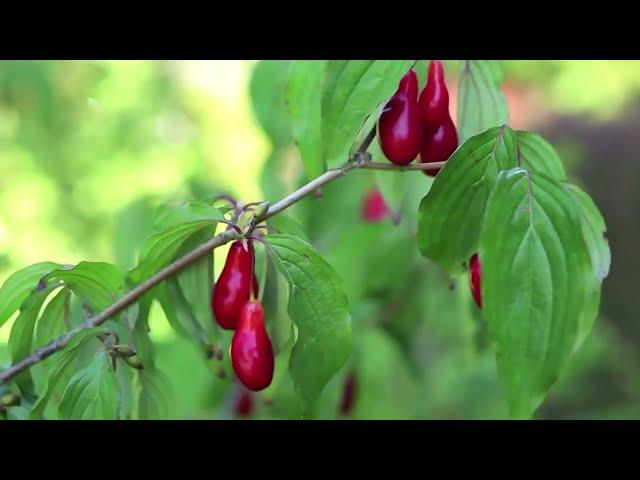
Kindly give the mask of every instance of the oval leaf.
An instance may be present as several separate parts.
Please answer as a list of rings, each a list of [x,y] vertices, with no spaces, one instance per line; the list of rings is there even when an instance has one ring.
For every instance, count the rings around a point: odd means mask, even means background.
[[[502,88],[502,70],[498,61],[490,60],[464,60],[459,82],[457,126],[461,142],[490,128],[508,123],[509,119],[507,103]]]
[[[600,212],[590,196],[576,185],[565,183],[564,185],[571,195],[576,204],[580,214],[583,237],[587,246],[591,260],[591,278],[590,287],[580,321],[578,338],[576,348],[580,346],[591,330],[599,311],[602,281],[608,276],[611,262],[611,254],[606,235],[606,227],[605,222]]]
[[[28,356],[32,350],[34,332],[35,324],[43,304],[52,291],[54,287],[49,287],[44,289],[32,292],[23,303],[20,308],[20,313],[12,326],[9,338],[8,345],[13,365]],[[23,396],[30,396],[34,394],[34,386],[30,368],[21,372],[15,377],[14,381],[20,389]]]
[[[453,275],[462,273],[469,258],[476,251],[486,205],[499,171],[516,167],[515,133],[507,127],[491,129],[466,141],[453,155],[438,174],[429,191],[420,204],[418,222],[418,244],[422,255],[437,263]]]
[[[288,313],[300,332],[290,357],[290,371],[297,389],[305,401],[310,403],[316,400],[326,384],[343,365],[351,353],[351,322],[347,297],[343,290],[341,281],[333,269],[308,243],[289,235],[270,235],[265,238],[269,245],[268,249],[276,266],[287,279],[290,285],[290,291]]]
[[[102,262],[89,262],[83,261],[74,267],[57,269],[49,273],[43,280],[49,282],[62,281],[95,312],[103,310],[124,294],[124,275],[117,267],[111,264]]]
[[[312,179],[324,172],[325,166],[322,155],[322,146],[321,101],[323,81],[328,61],[320,60],[297,60],[292,62],[286,92],[286,101],[293,128],[293,134],[299,149],[307,179]]]
[[[259,123],[275,147],[279,147],[289,144],[292,140],[292,130],[285,102],[285,90],[291,61],[285,60],[261,60],[255,66],[252,73],[250,88],[250,92],[253,108]]]
[[[26,298],[38,285],[41,278],[54,269],[62,267],[62,265],[51,262],[42,262],[28,267],[14,273],[6,280],[0,289],[0,328],[19,307]]]
[[[82,329],[72,337],[64,349],[53,356],[57,360],[49,374],[46,388],[42,395],[32,409],[30,415],[30,419],[38,419],[42,417],[46,406],[56,386],[62,377],[64,377],[71,369],[81,346],[98,336],[107,333],[105,329],[97,327]]]
[[[583,238],[580,215],[571,196],[559,182],[545,175],[517,168],[501,173],[487,208],[485,223],[481,236],[479,253],[482,266],[482,284],[483,311],[496,352],[499,373],[506,390],[512,417],[527,418],[534,412],[567,363],[579,335],[579,324],[591,275],[590,256]]]
[[[207,228],[211,228],[217,223],[216,220],[199,220],[175,225],[151,236],[146,242],[141,251],[139,265],[130,272],[130,276],[133,281],[137,283],[142,281],[156,273],[170,263],[175,257],[178,251],[184,242],[194,234]]]
[[[522,166],[530,170],[539,171],[559,180],[564,180],[566,176],[562,162],[554,148],[538,134],[522,131],[516,131],[519,160]]]
[[[368,116],[372,115],[379,105],[388,100],[398,88],[399,81],[412,65],[413,60],[356,60],[346,61],[329,61],[322,99],[322,138],[325,164],[330,168],[340,165],[348,159],[350,149]]]
[[[118,380],[115,373],[112,369],[110,357],[107,352],[101,352],[96,355],[88,366],[75,374],[71,379],[64,392],[60,405],[60,414],[63,419],[79,420],[83,419],[114,420],[118,418],[119,402],[120,396]]]
[[[146,368],[138,372],[138,386],[139,390],[138,403],[138,418],[155,420],[160,419],[166,419],[169,415],[169,407],[174,401],[174,393],[169,379],[160,371],[156,369],[148,369]]]

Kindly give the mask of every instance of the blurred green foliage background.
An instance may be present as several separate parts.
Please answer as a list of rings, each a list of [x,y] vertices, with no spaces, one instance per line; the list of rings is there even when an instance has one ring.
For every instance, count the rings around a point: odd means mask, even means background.
[[[152,207],[161,203],[228,193],[247,201],[275,200],[301,183],[299,162],[286,119],[281,91],[287,62],[215,61],[0,61],[0,284],[14,271],[41,260],[75,263],[84,260],[113,262],[125,269],[135,265],[138,247],[150,231]],[[350,298],[356,340],[353,358],[327,387],[317,410],[319,418],[335,418],[344,375],[355,368],[358,380],[353,418],[507,418],[508,412],[478,311],[471,300],[465,277],[451,282],[435,266],[420,258],[414,245],[415,211],[430,182],[419,172],[404,172],[403,219],[399,226],[363,224],[359,219],[360,203],[367,189],[380,180],[380,173],[355,172],[325,188],[322,198],[308,198],[290,212],[302,224],[307,236],[341,275]],[[604,283],[602,313],[593,332],[537,414],[537,418],[640,418],[640,326],[635,320],[636,237],[640,232],[637,148],[640,144],[640,61],[504,61],[505,90],[511,110],[511,127],[539,132],[557,147],[574,182],[582,183],[600,207],[607,222],[613,261],[610,277]],[[160,309],[153,310],[151,338],[158,344],[158,365],[170,378],[177,398],[170,406],[170,418],[229,418],[234,388],[212,375],[196,346],[174,334]],[[283,384],[270,406],[260,404],[256,418],[296,418],[298,413]],[[453,109],[455,115],[457,62],[446,63]],[[6,343],[11,326],[10,321],[0,329],[0,365],[8,362]],[[268,312],[279,312],[277,293],[266,306]],[[226,249],[216,250],[216,271],[220,270]],[[276,335],[277,346],[287,340]]]

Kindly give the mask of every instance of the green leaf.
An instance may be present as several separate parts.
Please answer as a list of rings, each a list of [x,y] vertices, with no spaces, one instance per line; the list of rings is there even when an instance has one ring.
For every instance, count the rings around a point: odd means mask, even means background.
[[[167,419],[169,412],[169,404],[175,402],[174,393],[169,379],[164,373],[157,369],[150,369],[146,368],[138,372],[138,377],[137,382],[139,390],[138,401],[138,419]]]
[[[32,292],[23,303],[20,308],[20,313],[12,326],[9,338],[8,345],[13,365],[28,356],[32,350],[34,330],[37,319],[43,304],[53,289],[53,287],[48,287],[42,290]],[[34,385],[31,371],[28,369],[18,374],[14,379],[14,381],[20,389],[23,396],[29,396],[34,394]]]
[[[354,60],[350,61],[329,61],[322,100],[322,141],[324,150],[323,157],[327,166],[332,168],[347,161],[350,149],[367,118],[384,102],[388,100],[398,88],[399,81],[412,65],[413,60]]]
[[[431,188],[420,204],[418,222],[418,245],[422,255],[440,265],[452,275],[460,274],[465,271],[465,264],[476,251],[486,205],[499,171],[516,167],[516,141],[515,132],[507,127],[491,129],[466,141],[451,157],[436,177]]]
[[[214,341],[218,333],[211,309],[211,293],[214,282],[214,257],[211,252],[189,266],[177,275],[177,279],[180,289],[187,304],[196,320],[207,333],[209,340]],[[184,243],[180,254],[185,254],[206,241],[211,236],[210,233],[205,231],[196,234]]]
[[[67,329],[65,321],[65,317],[69,315],[67,308],[71,293],[69,289],[64,286],[47,305],[39,318],[35,328],[35,348],[39,348],[45,345],[52,340],[64,334]]]
[[[580,214],[572,197],[559,182],[543,174],[517,168],[501,173],[488,205],[479,250],[483,276],[482,281],[483,311],[496,352],[499,373],[506,390],[511,415],[516,418],[528,418],[537,408],[568,362],[579,335],[579,325],[592,275],[589,252],[583,238]]]
[[[202,343],[208,342],[205,333],[190,307],[176,279],[172,277],[157,287],[157,292],[156,296],[164,312],[168,322],[177,333],[187,339]]]
[[[79,351],[80,347],[86,344],[91,340],[98,336],[107,333],[105,329],[97,327],[81,330],[72,337],[65,348],[54,356],[56,363],[49,374],[46,388],[42,395],[32,409],[30,415],[30,419],[38,419],[42,417],[47,403],[60,379],[73,367],[76,356]]]
[[[172,226],[163,231],[153,235],[148,239],[143,248],[140,255],[140,261],[137,267],[130,271],[130,276],[133,281],[138,283],[148,278],[166,266],[175,258],[176,254],[184,242],[194,234],[205,229],[213,227],[217,222],[213,219],[188,222]]]
[[[285,60],[261,60],[253,69],[250,86],[250,92],[253,108],[259,123],[276,148],[289,144],[292,140],[292,130],[289,117],[286,109],[285,96],[285,90],[291,61]]]
[[[107,352],[101,352],[96,355],[88,366],[75,374],[71,379],[64,392],[60,405],[60,413],[63,418],[72,420],[91,419],[97,419],[114,420],[118,418],[119,404],[119,384],[115,373],[112,369],[111,360]]]
[[[32,265],[13,274],[6,280],[0,289],[0,328],[19,307],[27,297],[38,285],[41,278],[51,271],[63,265],[51,262],[45,262]]]
[[[83,261],[74,267],[57,269],[52,271],[43,279],[47,282],[62,281],[78,296],[84,300],[94,312],[101,311],[110,305],[124,294],[124,274],[115,266],[108,263]]]
[[[327,66],[327,61],[321,60],[297,60],[292,62],[287,84],[286,97],[287,106],[293,128],[293,133],[301,155],[307,179],[311,179],[323,173],[326,168],[322,155],[322,125],[321,100],[324,76]]]
[[[267,225],[274,228],[279,233],[291,234],[308,241],[308,238],[304,228],[299,221],[286,212],[283,212],[271,218],[267,221]]]
[[[134,314],[135,321],[134,326],[134,343],[138,356],[141,360],[145,368],[152,368],[155,363],[154,347],[149,337],[149,316],[154,297],[155,291],[158,287],[157,287],[146,294],[131,308],[135,309]]]
[[[591,260],[591,268],[592,272],[590,286],[579,325],[579,333],[576,348],[580,346],[591,330],[599,311],[602,281],[608,276],[611,262],[611,254],[606,235],[606,225],[600,212],[590,196],[576,185],[565,183],[564,185],[575,201],[580,212],[582,231],[583,237],[587,246]]]
[[[522,131],[516,131],[518,152],[520,161],[523,167],[544,173],[559,180],[564,180],[566,176],[562,162],[554,148],[538,134]]]
[[[457,127],[461,143],[469,138],[490,128],[499,126],[508,123],[509,118],[507,102],[502,89],[502,70],[499,62],[492,60],[467,60],[463,62],[459,81]]]
[[[343,365],[351,353],[351,321],[347,298],[343,290],[341,281],[333,269],[308,243],[289,235],[270,235],[266,237],[269,247],[269,252],[274,263],[290,284],[289,315],[298,329],[298,338],[292,352],[290,362],[290,371],[297,389],[304,400],[310,404],[315,401],[326,384]]]
[[[204,220],[208,220],[213,222],[217,222],[223,219],[223,213],[217,208],[203,202],[191,202],[183,204],[161,206],[156,213],[154,224],[155,231],[161,231],[186,223]]]

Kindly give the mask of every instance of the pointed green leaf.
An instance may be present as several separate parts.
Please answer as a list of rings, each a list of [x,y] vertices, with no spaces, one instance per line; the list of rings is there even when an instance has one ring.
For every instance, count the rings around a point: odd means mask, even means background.
[[[576,348],[580,346],[591,330],[599,311],[602,281],[608,276],[611,262],[611,254],[606,235],[606,226],[602,215],[590,196],[576,185],[565,183],[564,185],[567,189],[576,203],[580,213],[582,232],[591,260],[591,280],[585,304],[579,325],[579,333]]]
[[[171,278],[157,287],[157,293],[156,297],[160,303],[168,322],[177,333],[187,339],[203,343],[207,341],[205,333],[190,307],[178,283],[176,278]]]
[[[35,338],[34,347],[39,348],[45,345],[52,340],[64,334],[67,330],[65,318],[69,313],[67,309],[71,293],[69,289],[64,286],[47,305],[37,322],[35,330]]]
[[[62,281],[95,312],[103,310],[114,302],[124,294],[124,274],[115,266],[109,263],[84,261],[73,267],[57,269],[52,271],[43,279],[48,282]]]
[[[6,280],[0,289],[0,328],[19,307],[27,297],[38,285],[41,278],[51,271],[63,265],[51,262],[45,262],[32,265],[13,274]]]
[[[174,402],[174,393],[169,379],[162,371],[155,369],[148,369],[146,368],[138,372],[137,382],[139,391],[138,400],[138,419],[167,419],[169,414],[169,405]]]
[[[20,308],[20,313],[12,326],[9,338],[8,344],[13,365],[28,356],[32,350],[35,324],[43,304],[53,289],[53,287],[49,287],[38,291],[34,291],[25,299]],[[31,371],[28,369],[18,374],[14,379],[21,391],[22,395],[31,396],[34,392],[34,386]]]
[[[528,418],[537,408],[568,362],[579,335],[579,325],[592,275],[589,252],[583,238],[580,214],[572,197],[559,182],[546,175],[517,168],[501,173],[488,205],[483,229],[481,234],[479,254],[482,267],[482,283],[483,311],[496,352],[499,373],[506,390],[511,415],[516,418]]]
[[[289,307],[288,312],[299,333],[298,338],[292,352],[290,362],[290,371],[297,388],[303,398],[310,403],[317,398],[326,384],[343,365],[351,353],[351,320],[347,298],[340,279],[334,270],[308,243],[289,235],[270,235],[264,238],[268,241],[270,255],[275,265],[287,279],[290,285]]]
[[[292,130],[290,120],[287,112],[285,98],[285,91],[291,60],[262,60],[257,63],[253,69],[250,86],[250,92],[253,108],[259,123],[276,148],[289,144],[292,140]]]
[[[390,98],[398,88],[399,81],[412,65],[413,60],[348,60],[329,61],[322,100],[322,141],[324,150],[323,157],[328,168],[336,167],[348,160],[350,149],[367,118],[374,113],[379,106]]]
[[[222,212],[218,209],[209,204],[202,202],[190,202],[188,203],[162,206],[156,213],[154,224],[155,231],[162,231],[185,223],[208,220],[213,222],[217,222],[223,218]]]
[[[177,279],[182,294],[196,321],[207,335],[210,341],[214,341],[218,333],[211,309],[211,293],[214,282],[214,257],[211,252],[195,262],[179,273]],[[187,253],[211,237],[211,233],[204,231],[195,234],[184,243],[178,256]]]
[[[328,61],[322,60],[297,60],[292,62],[287,84],[286,97],[287,106],[293,128],[293,134],[299,149],[307,179],[312,179],[324,172],[325,164],[322,155],[322,128],[321,101],[323,82]]]
[[[75,374],[71,379],[64,392],[60,405],[61,418],[75,420],[87,419],[108,420],[118,419],[119,407],[119,384],[115,373],[112,369],[111,360],[107,352],[101,352],[96,355],[88,366]]]
[[[538,134],[522,131],[516,131],[519,160],[522,166],[527,169],[541,172],[559,180],[564,180],[566,176],[562,162],[554,148]]]
[[[175,257],[182,244],[195,233],[210,228],[218,222],[216,220],[211,219],[207,220],[192,221],[172,226],[161,232],[154,234],[146,241],[144,246],[141,251],[139,265],[129,273],[131,278],[136,284],[148,278],[169,264]]]
[[[418,244],[422,255],[440,265],[452,275],[459,274],[465,271],[465,264],[476,251],[486,205],[499,171],[516,167],[516,144],[515,133],[507,127],[500,127],[491,129],[466,141],[451,157],[436,177],[431,188],[420,204],[418,223]]]
[[[99,335],[105,334],[106,330],[102,328],[97,327],[84,329],[75,334],[69,341],[65,348],[54,356],[56,362],[49,374],[46,389],[32,409],[30,415],[30,419],[38,419],[42,417],[46,406],[58,383],[73,366],[80,347],[84,345]]]
[[[502,70],[499,62],[492,60],[467,60],[463,62],[459,81],[457,127],[461,143],[467,139],[488,129],[508,123],[509,119],[508,108],[505,96],[502,90]]]

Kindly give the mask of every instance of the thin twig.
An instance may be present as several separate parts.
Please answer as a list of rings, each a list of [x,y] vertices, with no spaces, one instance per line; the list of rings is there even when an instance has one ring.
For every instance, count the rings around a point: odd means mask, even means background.
[[[27,357],[0,373],[0,384],[5,383],[19,373],[64,348],[73,336],[83,329],[96,327],[133,304],[144,294],[163,281],[185,268],[216,248],[221,246],[239,237],[238,233],[234,230],[228,230],[219,234],[169,265],[136,287],[98,315],[90,318],[84,323],[71,330],[66,334],[52,341],[45,346],[33,352]]]
[[[69,331],[64,335],[50,342],[0,373],[0,384],[4,384],[21,372],[64,348],[75,334],[84,329],[98,326],[129,307],[147,292],[160,283],[193,263],[216,248],[240,237],[242,235],[229,226],[228,230],[217,235],[169,265],[136,287],[99,314],[88,319],[82,324]],[[254,226],[288,208],[321,187],[355,169],[372,169],[394,171],[412,170],[421,171],[441,168],[445,162],[436,162],[428,164],[419,164],[400,167],[390,164],[370,162],[364,154],[375,137],[376,131],[374,127],[361,144],[353,158],[340,168],[327,171],[302,187],[271,206],[251,222]],[[243,207],[237,202],[233,218],[230,223],[235,223]]]
[[[423,163],[411,164],[404,166],[397,166],[390,163],[372,162],[363,163],[359,168],[377,170],[404,171],[423,171],[436,170],[441,168],[445,165],[445,161],[441,162]]]

